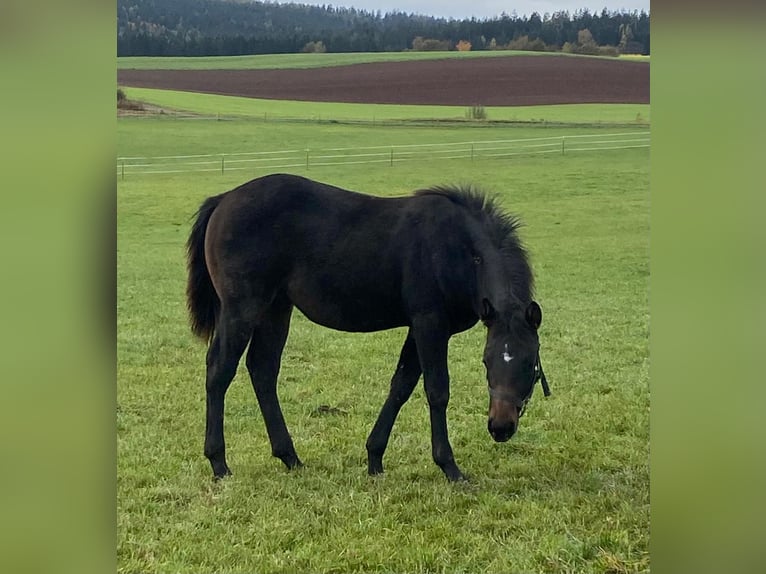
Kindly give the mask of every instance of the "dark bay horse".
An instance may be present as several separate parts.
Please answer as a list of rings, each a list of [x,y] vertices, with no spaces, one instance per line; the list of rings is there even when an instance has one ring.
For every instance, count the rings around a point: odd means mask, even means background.
[[[447,355],[449,338],[481,321],[488,327],[484,356],[489,390],[488,432],[499,443],[511,438],[538,379],[549,394],[539,357],[538,329],[542,319],[541,307],[532,299],[533,278],[526,254],[517,236],[518,220],[500,210],[495,201],[470,188],[438,187],[417,191],[410,197],[382,198],[352,192],[293,175],[275,174],[256,179],[202,202],[187,243],[188,271],[187,299],[193,333],[207,340],[205,454],[217,479],[231,473],[226,461],[223,425],[224,397],[247,346],[246,363],[274,454],[289,468],[300,466],[277,396],[277,377],[294,305],[312,321],[335,330],[369,332],[404,326],[409,328],[386,400],[367,441],[369,475],[383,472],[382,460],[395,419],[423,374],[430,415],[433,459],[451,481],[463,479],[448,439],[446,412],[450,394]]]

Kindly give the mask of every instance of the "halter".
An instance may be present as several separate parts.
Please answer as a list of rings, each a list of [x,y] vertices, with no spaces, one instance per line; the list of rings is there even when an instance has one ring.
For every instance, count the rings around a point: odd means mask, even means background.
[[[490,386],[488,386],[489,395],[494,398],[507,401],[512,403],[520,410],[519,417],[523,415],[527,405],[533,393],[535,384],[539,380],[542,386],[544,394],[547,397],[551,395],[547,380],[543,371],[538,350],[534,367],[534,371],[531,392],[523,399],[519,399],[515,394],[504,390],[494,389]]]

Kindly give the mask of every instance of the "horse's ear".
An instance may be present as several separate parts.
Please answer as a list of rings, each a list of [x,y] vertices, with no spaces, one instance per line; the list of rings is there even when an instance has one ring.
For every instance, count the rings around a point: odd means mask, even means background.
[[[542,320],[542,311],[538,303],[532,300],[527,307],[525,312],[525,316],[528,323],[536,330],[538,329],[541,324]]]
[[[496,312],[494,308],[489,300],[483,297],[480,318],[485,324],[492,321],[494,319]]]

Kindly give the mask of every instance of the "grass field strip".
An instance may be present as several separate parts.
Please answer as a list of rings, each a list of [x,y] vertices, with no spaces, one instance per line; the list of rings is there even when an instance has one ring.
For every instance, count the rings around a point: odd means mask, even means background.
[[[232,121],[247,119],[269,123],[338,124],[373,126],[387,126],[450,125],[455,126],[476,125],[477,121],[465,119],[459,115],[462,109],[457,106],[437,106],[381,104],[373,106],[379,109],[379,116],[371,112],[365,117],[361,108],[351,114],[339,112],[332,103],[322,102],[316,103],[290,102],[292,112],[268,111],[257,112],[237,100],[250,99],[257,103],[259,107],[273,105],[273,101],[233,96],[215,96],[220,101],[229,102],[233,109],[221,105],[222,111],[212,111],[203,105],[187,104],[190,110],[163,108],[156,114],[147,114],[146,110],[121,110],[119,116],[136,120],[153,120],[161,117],[169,120]],[[551,117],[539,117],[531,113],[524,113],[515,108],[513,114],[500,107],[490,107],[490,112],[494,118],[488,122],[500,125],[507,123],[541,125],[579,125],[583,127],[608,125],[614,127],[626,129],[633,126],[649,126],[649,121],[641,111],[631,115],[626,112],[611,118],[597,117],[574,118],[549,110]],[[391,117],[392,109],[411,108],[437,107],[441,109],[436,117],[421,117],[425,110],[410,110],[406,117]],[[151,92],[151,98],[161,104],[165,99],[154,94],[170,91],[132,88],[131,92]],[[544,107],[559,108],[573,105],[562,104]],[[372,107],[366,104],[350,104],[348,106]],[[327,108],[322,111],[317,107],[325,104]],[[213,94],[188,94],[194,96],[204,96]],[[524,106],[536,109],[544,106]],[[167,101],[164,105],[178,105]]]
[[[646,131],[625,133],[572,135],[516,139],[415,144],[317,149],[299,149],[268,151],[147,157],[117,157],[117,176],[203,172],[250,170],[272,171],[278,169],[301,167],[383,163],[393,164],[412,160],[481,159],[555,153],[565,154],[569,152],[643,148],[650,147],[650,134]]]
[[[471,51],[433,51],[332,53],[288,54],[269,54],[234,56],[197,56],[193,57],[163,56],[159,57],[145,56],[117,57],[117,69],[185,69],[189,70],[208,69],[287,69],[338,66],[366,63],[455,59],[519,56],[556,56],[605,59],[613,60],[615,57],[572,54],[560,52],[551,53],[514,50],[475,50]],[[649,62],[651,56],[636,54],[621,54],[617,59]]]

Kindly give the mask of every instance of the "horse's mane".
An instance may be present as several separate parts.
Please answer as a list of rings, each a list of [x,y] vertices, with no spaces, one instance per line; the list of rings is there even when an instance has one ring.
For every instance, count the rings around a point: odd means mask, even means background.
[[[446,185],[417,190],[412,194],[417,196],[434,195],[442,196],[470,212],[486,231],[492,243],[506,258],[510,266],[511,278],[517,294],[528,301],[532,298],[533,286],[534,281],[526,250],[520,240],[517,230],[523,225],[519,218],[503,210],[495,197],[474,186]]]

